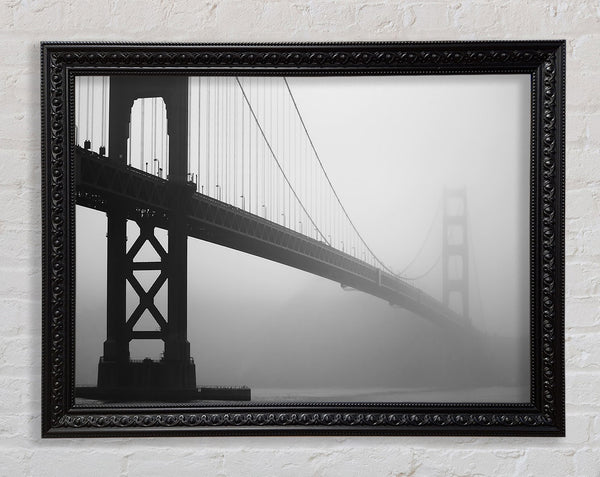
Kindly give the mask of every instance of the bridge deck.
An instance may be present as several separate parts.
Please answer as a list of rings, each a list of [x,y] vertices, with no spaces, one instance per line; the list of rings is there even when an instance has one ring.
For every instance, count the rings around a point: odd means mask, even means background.
[[[156,227],[166,228],[170,209],[186,207],[187,211],[189,236],[255,255],[306,271],[386,300],[391,304],[407,309],[433,322],[446,325],[464,325],[463,318],[434,298],[408,283],[361,260],[319,241],[223,202],[196,192],[194,183],[178,184],[155,176],[81,148],[77,146],[75,154],[75,172],[77,191],[77,204],[107,212],[114,206],[126,211],[128,218],[134,220],[150,215]]]

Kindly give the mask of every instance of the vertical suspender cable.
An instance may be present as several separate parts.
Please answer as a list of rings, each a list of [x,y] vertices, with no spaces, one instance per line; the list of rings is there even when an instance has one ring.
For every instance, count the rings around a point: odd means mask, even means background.
[[[224,176],[226,163],[225,159],[226,157],[226,147],[224,137],[225,137],[226,105],[226,84],[225,82],[226,78],[221,78],[220,85],[219,113],[220,121],[219,125],[220,129],[219,138],[219,143],[220,153],[217,157],[217,161],[219,162],[219,176],[218,180],[219,186],[219,200],[224,200],[223,196],[224,180],[225,182]]]
[[[255,176],[254,187],[255,192],[253,196],[254,196],[255,209],[255,214],[258,215],[259,196],[258,189],[259,186],[258,181],[259,159],[259,147],[258,130],[256,130],[255,152],[255,163],[254,172]],[[261,83],[260,85],[261,78],[257,77],[257,86],[255,96],[255,102],[257,106],[260,104],[260,99]]]
[[[212,156],[213,174],[213,193],[215,198],[217,198],[218,184],[218,171],[219,165],[218,161],[219,151],[219,136],[220,129],[219,125],[220,115],[219,107],[220,77],[216,77],[214,85],[214,113],[213,152]]]
[[[147,172],[147,161],[145,163],[144,151],[145,124],[145,99],[141,99],[141,117],[140,150],[140,168],[146,172]],[[144,161],[146,166],[144,168]]]
[[[279,91],[276,91],[276,122],[277,138],[275,147],[278,155],[280,151],[281,138],[280,137],[281,132],[280,123],[280,96]],[[280,214],[280,197],[279,180],[279,176],[280,175],[276,174],[276,182],[275,189],[276,193],[275,197],[276,203],[277,201],[276,221],[279,220]]]
[[[288,169],[290,174],[293,174],[292,139],[292,117],[291,112],[288,107],[286,110],[288,113]],[[290,217],[290,224],[293,225],[289,228],[294,228],[295,218],[292,214],[292,209],[291,192],[288,188],[288,214]],[[318,217],[315,218],[318,224]]]
[[[267,140],[264,130],[260,124],[256,115],[241,84],[238,79],[238,84],[241,90],[245,100],[248,105],[256,126],[259,130],[263,138],[267,143],[271,154],[276,165],[282,176],[282,180],[286,182],[288,186],[292,188],[292,191],[296,200],[299,200],[298,196],[287,176],[282,168],[280,163],[271,145]],[[304,209],[303,205],[303,209],[307,213],[308,217],[312,224],[315,228],[318,233],[322,235],[322,233],[308,212]]]
[[[274,166],[271,161],[269,164],[269,211],[270,217],[273,217],[273,214],[276,208],[274,198]],[[271,99],[271,103],[272,105],[270,115],[271,113],[271,132],[271,140],[275,145],[276,137],[276,133],[275,135],[276,128],[273,123],[276,121],[275,113],[276,109],[275,97],[276,93],[274,85],[275,85],[274,81],[272,82]]]
[[[265,170],[265,144],[263,141],[263,148],[261,160],[262,164],[262,205],[264,208],[266,203],[265,200],[265,179],[266,175]],[[263,91],[263,123],[266,124],[268,115],[267,110],[267,91],[268,83],[271,78],[265,78],[265,88]]]
[[[127,161],[129,166],[131,166],[131,155],[132,155],[131,151],[132,139],[132,135],[131,130],[132,132],[132,127],[131,123],[132,119],[130,115],[130,117],[128,126],[128,130],[127,151]]]
[[[280,155],[283,169],[286,170],[286,157],[287,153],[286,148],[286,122],[285,107],[283,99],[283,89],[281,92],[281,116],[282,120],[281,129],[281,142]],[[282,181],[281,185],[282,205],[282,214],[283,220],[282,224],[285,225],[286,199],[286,194],[285,185]]]
[[[248,180],[247,201],[248,211],[251,211],[252,187],[251,183],[252,173],[252,149],[253,151],[252,143],[253,145],[252,136],[252,125],[249,115],[249,119],[248,123],[250,128],[249,132],[248,151]],[[253,97],[252,96],[253,82],[255,78],[251,77],[248,81],[249,98]]]
[[[225,139],[226,131],[226,117],[227,113],[226,108],[226,98],[227,90],[226,77],[222,79],[221,85],[220,114],[221,120],[220,129],[221,127],[220,138],[221,155],[217,159],[221,161],[219,184],[220,186],[220,200],[225,201],[224,192],[226,177],[226,168],[227,164],[226,159],[226,143]]]
[[[206,136],[206,173],[205,177],[206,183],[206,189],[205,193],[210,196],[210,173],[211,145],[212,134],[211,133],[211,106],[212,96],[211,94],[212,78],[208,77],[206,86],[207,90],[206,122],[205,122],[207,131]]]
[[[157,124],[156,117],[156,98],[152,98],[152,106],[151,129],[151,139],[152,143],[151,152],[152,165],[153,169],[153,174],[158,175],[158,168],[156,164],[157,160],[156,151]]]
[[[161,104],[161,160],[162,168],[165,173],[165,178],[168,173],[167,162],[167,145],[168,133],[167,129],[165,125],[166,111],[166,105],[163,101]]]
[[[90,142],[90,150],[94,144],[94,131],[93,127],[94,109],[94,77],[88,77],[88,94],[90,99],[90,104],[88,112],[89,118],[89,130],[88,139]]]
[[[299,141],[298,128],[294,127],[295,134],[294,135],[294,148],[293,152],[294,168],[294,172],[297,182],[298,180],[298,153]],[[300,219],[298,215],[298,206],[297,202],[294,202],[294,220],[297,227]],[[294,116],[294,126],[296,126],[296,120]]]
[[[168,116],[167,118],[167,128],[166,143],[165,147],[166,155],[166,161],[165,165],[166,175],[167,180],[169,178],[170,158],[170,137],[168,133]]]
[[[217,188],[217,196],[220,201],[222,194],[221,188],[222,186],[221,176],[223,165],[221,161],[223,154],[222,134],[223,130],[222,123],[223,114],[222,103],[222,79],[220,76],[217,83],[217,108],[218,120],[217,122],[218,130],[216,146],[215,165],[217,171],[215,188]]]
[[[218,160],[220,147],[219,146],[219,137],[220,129],[219,125],[220,115],[219,105],[220,81],[220,76],[215,79],[215,114],[214,149],[213,153],[214,177],[214,194],[217,199],[218,183],[218,173],[219,165]]]
[[[270,207],[271,181],[271,162],[265,157],[265,219],[267,216],[267,209],[266,207]],[[273,108],[272,93],[272,85],[273,79],[269,77],[268,90],[268,99],[269,109],[266,113],[268,116],[268,129],[269,137],[272,138],[272,112]]]
[[[221,184],[224,202],[228,202],[228,191],[227,187],[228,185],[229,163],[229,143],[228,139],[229,131],[229,88],[228,79],[226,76],[224,79],[224,127],[223,134],[224,138],[223,153],[224,160],[223,179]]]
[[[90,142],[92,151],[95,144],[94,135],[94,115],[95,103],[94,98],[95,86],[96,80],[95,82],[95,77],[90,77],[91,82],[92,86],[91,91],[91,98],[90,121]]]
[[[235,204],[235,197],[233,194],[233,176],[234,172],[233,165],[233,130],[233,110],[234,102],[232,97],[233,87],[232,79],[228,77],[228,115],[227,132],[228,140],[227,138],[228,154],[228,172],[227,179],[228,203]]]
[[[81,114],[81,99],[82,77],[79,75],[76,79],[76,87],[75,91],[76,101],[76,144],[81,146],[81,139],[80,130],[82,121]]]
[[[191,171],[190,167],[191,155],[191,119],[191,97],[192,93],[190,85],[191,87],[192,76],[187,78],[188,83],[187,113],[187,152],[186,179],[191,179]]]
[[[242,102],[242,112],[241,116],[242,122],[242,134],[241,149],[242,147],[241,156],[242,163],[241,166],[241,194],[240,198],[242,199],[241,205],[245,210],[245,199],[244,195],[245,191],[245,184],[244,177],[245,169],[244,165],[245,161],[245,116],[244,105]],[[237,79],[238,83],[241,80]]]
[[[102,78],[102,105],[101,109],[102,113],[101,126],[101,142],[100,146],[104,146],[106,148],[107,144],[106,143],[106,103],[106,81],[107,77],[103,76]]]
[[[233,154],[233,171],[234,169],[233,178],[233,205],[237,204],[237,175],[238,171],[237,164],[238,142],[238,111],[237,88],[234,91],[234,108],[233,117],[234,115],[233,130],[234,139],[233,146],[234,149]]]
[[[90,77],[86,75],[86,102],[87,100],[86,107],[86,136],[85,141],[90,140],[90,85]]]
[[[198,77],[197,81],[198,85],[198,130],[197,153],[197,170],[198,178],[196,182],[196,188],[197,192],[200,192],[200,185],[201,163],[201,156],[202,134],[202,123],[201,119],[202,103],[201,99],[202,91],[202,77]]]
[[[159,133],[160,141],[160,153],[156,152],[159,154],[160,162],[159,175],[162,179],[163,168],[165,164],[164,155],[164,141],[165,143],[164,136],[164,114],[163,103],[161,100],[160,105],[160,110],[159,115],[161,120],[160,123],[160,135]]]

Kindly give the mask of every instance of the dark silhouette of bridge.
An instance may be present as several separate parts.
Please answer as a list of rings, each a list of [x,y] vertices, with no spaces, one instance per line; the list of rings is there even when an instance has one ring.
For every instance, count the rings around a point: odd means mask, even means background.
[[[279,87],[266,94],[232,77],[222,92],[206,77],[117,75],[101,79],[100,86],[88,80],[85,93],[80,85],[75,102],[80,105],[88,101],[83,115],[79,109],[75,166],[77,204],[107,213],[107,337],[98,370],[98,389],[106,396],[128,397],[142,391],[145,398],[152,398],[151,388],[158,398],[197,397],[195,368],[187,336],[187,239],[191,237],[245,252],[317,275],[379,298],[442,326],[453,328],[469,328],[466,222],[466,198],[464,191],[446,192],[446,198],[462,202],[458,212],[450,213],[444,203],[443,226],[443,301],[437,300],[400,275],[394,273],[371,250],[351,220],[326,173],[286,80],[279,77]],[[129,359],[129,341],[138,339],[164,341],[164,355],[160,361]],[[135,151],[132,110],[141,106],[140,151]],[[249,399],[249,390],[235,388],[212,395],[217,399]],[[159,274],[147,291],[138,281],[135,271],[152,270]],[[136,261],[136,255],[148,242],[160,258],[155,261]],[[126,286],[128,282],[140,300],[132,314],[126,312]],[[146,311],[156,320],[157,330],[137,330],[136,325]],[[165,282],[169,293],[166,314],[153,301]],[[94,121],[94,102],[101,104],[99,134],[83,120]],[[127,221],[137,222],[140,232],[128,248]],[[448,263],[457,258],[461,261],[462,273],[453,277]],[[165,247],[155,235],[156,228],[168,230],[168,243]],[[152,98],[150,114],[144,119],[144,103],[136,100]],[[459,296],[459,312],[450,307],[452,293]],[[450,228],[460,229],[460,240],[451,240]],[[192,149],[199,161],[191,164]],[[276,114],[259,111],[260,105]],[[189,88],[192,80],[197,82],[193,91]]]

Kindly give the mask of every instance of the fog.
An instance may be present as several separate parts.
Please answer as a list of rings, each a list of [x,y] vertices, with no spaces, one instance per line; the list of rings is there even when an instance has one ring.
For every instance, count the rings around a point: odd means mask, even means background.
[[[473,343],[469,331],[453,334],[419,316],[364,293],[343,290],[338,283],[267,260],[194,239],[188,239],[188,338],[196,365],[198,385],[250,386],[254,400],[312,400],[524,402],[529,400],[529,80],[529,75],[454,76],[294,77],[287,79],[317,150],[345,208],[370,247],[393,270],[409,277],[421,274],[435,264],[442,247],[441,201],[444,188],[465,188],[467,199],[470,289],[469,316],[473,327],[481,332],[480,341]],[[106,329],[106,214],[77,206],[76,215],[76,385],[94,385]],[[414,284],[441,300],[442,276],[440,264]],[[160,357],[162,343],[131,342],[131,358]],[[129,223],[128,244],[136,240],[136,223]],[[165,309],[166,285],[156,299],[160,309]],[[137,298],[128,290],[129,313],[135,307]],[[159,231],[160,239],[166,246],[166,232]]]

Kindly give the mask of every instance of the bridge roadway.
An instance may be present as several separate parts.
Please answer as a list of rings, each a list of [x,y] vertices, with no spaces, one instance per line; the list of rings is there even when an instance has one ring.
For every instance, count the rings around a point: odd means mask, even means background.
[[[467,326],[463,318],[426,293],[406,282],[361,260],[319,241],[228,204],[197,192],[194,183],[177,184],[100,155],[76,146],[75,155],[76,201],[78,205],[108,212],[111,205],[126,211],[127,217],[132,220],[150,219],[156,228],[167,228],[169,210],[187,208],[188,236],[214,243],[284,264],[334,281],[385,300],[391,304],[411,311],[430,321],[453,328]]]

